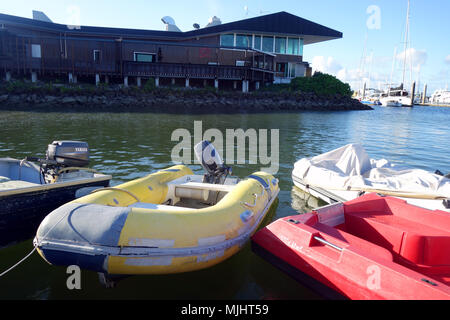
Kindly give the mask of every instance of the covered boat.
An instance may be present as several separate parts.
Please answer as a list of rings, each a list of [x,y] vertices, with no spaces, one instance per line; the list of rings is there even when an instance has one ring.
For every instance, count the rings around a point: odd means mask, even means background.
[[[252,238],[252,250],[299,281],[328,298],[426,300],[450,300],[450,218],[449,213],[437,210],[433,211],[411,205],[400,199],[392,197],[384,197],[373,193],[345,203],[338,203],[320,208],[310,213],[281,218],[256,233]]]
[[[342,202],[354,199],[367,192],[372,192],[404,198],[409,203],[429,209],[437,209],[450,212],[450,179],[446,176],[433,173],[424,170],[395,165],[384,159],[378,160],[370,159],[363,147],[359,144],[350,144],[334,150],[311,158],[304,158],[295,163],[292,174],[292,178],[295,185],[304,191],[329,203]]]
[[[230,168],[223,165],[221,159],[209,143],[205,141],[200,144],[202,164],[207,171],[206,176],[194,175],[191,169],[183,165],[178,165],[112,188],[106,188],[71,202],[55,210],[44,219],[37,232],[35,243],[41,256],[49,263],[55,265],[77,265],[81,268],[95,271],[106,276],[145,274],[161,274],[178,273],[202,269],[212,266],[232,256],[247,242],[263,220],[277,196],[279,191],[278,180],[269,174],[262,172],[257,172],[242,180],[230,176]]]
[[[89,148],[87,143],[76,141],[56,141],[48,146],[46,159],[26,158],[22,160],[7,158],[0,158],[0,248],[13,243],[31,238],[35,233],[40,223],[48,213],[62,205],[94,189],[108,186],[112,176],[98,173],[94,170],[87,168],[89,161]]]

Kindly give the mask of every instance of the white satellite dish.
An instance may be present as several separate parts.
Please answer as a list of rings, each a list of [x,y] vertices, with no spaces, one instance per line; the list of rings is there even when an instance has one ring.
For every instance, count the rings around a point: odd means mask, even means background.
[[[181,32],[181,31],[176,25],[175,21],[172,17],[168,16],[166,16],[161,19],[162,21],[166,26],[166,31]]]

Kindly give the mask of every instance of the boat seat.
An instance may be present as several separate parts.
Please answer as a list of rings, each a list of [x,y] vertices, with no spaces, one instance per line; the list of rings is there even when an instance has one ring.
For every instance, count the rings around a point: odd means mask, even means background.
[[[432,227],[421,223],[391,214],[387,214],[384,212],[345,212],[345,223],[347,232],[379,245],[391,251],[394,255],[411,263],[429,266],[450,266],[450,251],[441,249],[450,247],[450,232]]]
[[[139,208],[156,210],[167,211],[188,211],[193,209],[189,208],[173,206],[158,204],[148,203],[138,202],[128,206],[131,208]]]
[[[175,188],[183,188],[199,190],[217,191],[222,192],[229,192],[233,190],[236,185],[232,185],[212,184],[207,183],[191,182],[184,182],[186,183],[177,184],[176,183]]]
[[[5,182],[0,182],[0,190],[10,190],[26,188],[33,187],[42,186],[39,184],[33,183],[25,181],[19,180],[8,180]]]

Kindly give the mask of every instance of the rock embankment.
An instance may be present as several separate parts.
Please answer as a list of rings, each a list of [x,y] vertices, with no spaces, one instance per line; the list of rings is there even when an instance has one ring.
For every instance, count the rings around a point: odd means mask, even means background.
[[[37,111],[41,110],[70,111],[79,111],[83,112],[96,111],[131,112],[131,111],[189,113],[195,112],[206,113],[239,113],[262,112],[299,111],[303,110],[320,111],[372,110],[372,108],[353,99],[337,95],[333,96],[319,96],[308,93],[289,93],[259,92],[245,94],[233,92],[198,92],[191,90],[172,91],[168,90],[156,90],[148,93],[136,92],[121,92],[82,93],[55,94],[43,93],[6,93],[0,94],[0,109],[7,110],[26,110]]]

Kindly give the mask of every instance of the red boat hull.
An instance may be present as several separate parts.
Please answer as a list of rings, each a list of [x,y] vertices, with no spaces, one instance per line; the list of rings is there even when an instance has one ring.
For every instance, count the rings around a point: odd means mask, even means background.
[[[252,238],[253,250],[297,279],[301,278],[306,279],[310,287],[315,286],[309,277],[340,296],[352,299],[427,300],[446,300],[450,298],[450,215],[442,211],[432,211],[412,206],[399,199],[369,194],[349,202],[312,213],[283,218],[258,231]]]

